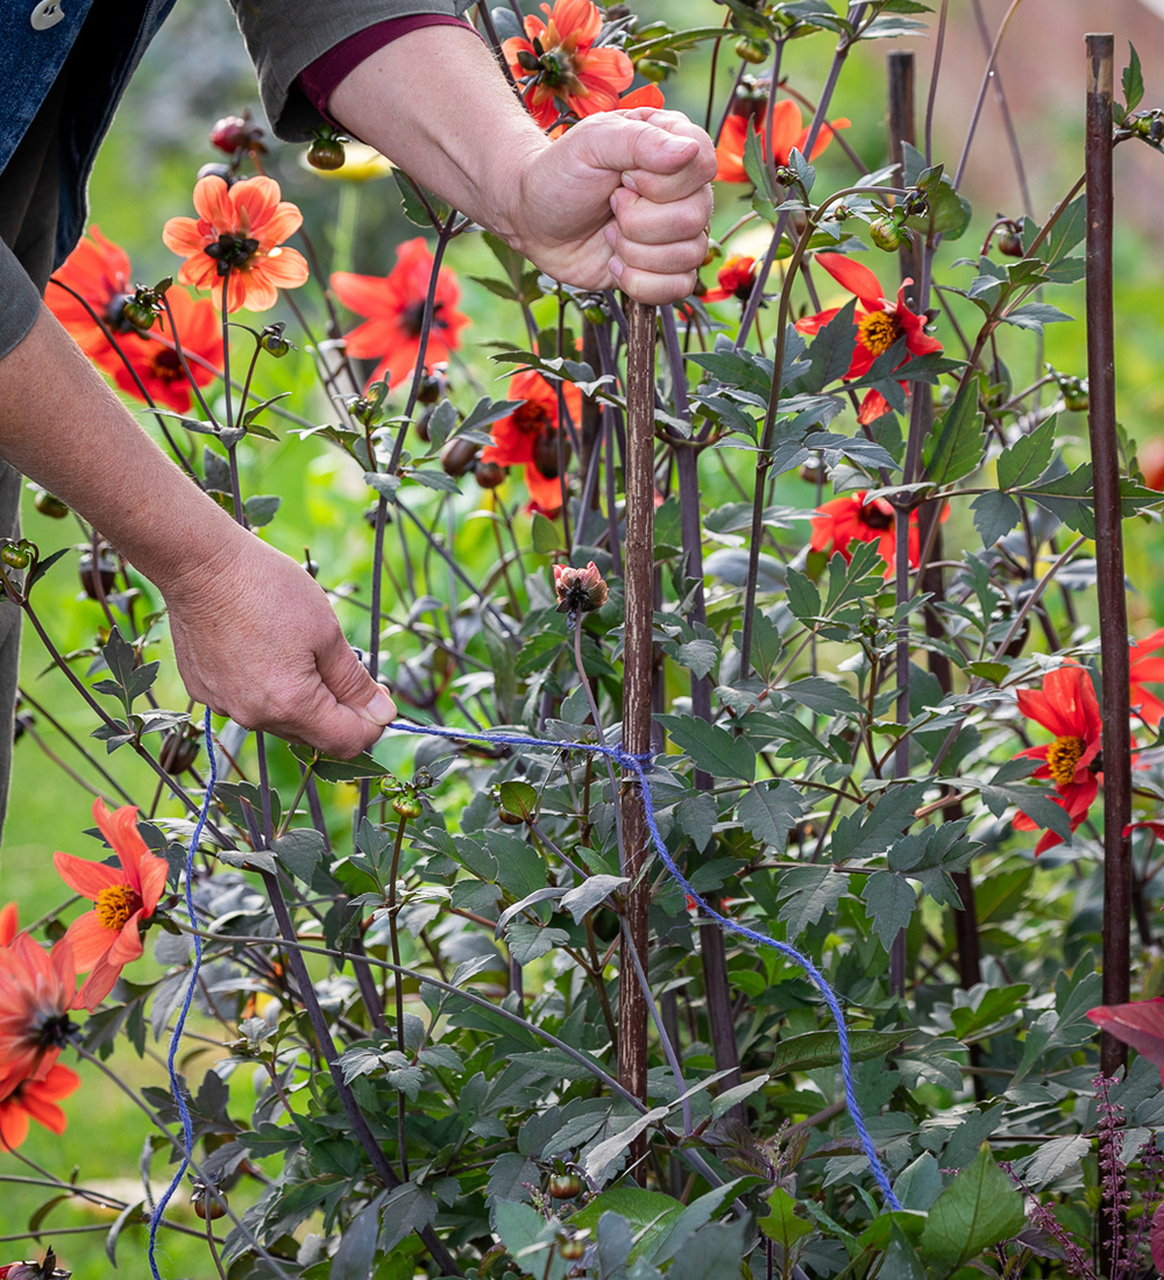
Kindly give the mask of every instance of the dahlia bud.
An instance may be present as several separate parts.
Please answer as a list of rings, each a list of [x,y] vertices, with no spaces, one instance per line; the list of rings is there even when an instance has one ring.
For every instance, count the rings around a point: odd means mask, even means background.
[[[68,506],[60,499],[46,490],[40,489],[35,495],[34,504],[37,511],[50,518],[57,519],[65,518],[69,512]]]
[[[418,402],[425,405],[435,405],[446,392],[448,386],[447,369],[447,363],[441,362],[433,365],[431,371],[426,370],[421,381],[417,396]]]
[[[735,42],[735,53],[742,61],[754,64],[759,64],[764,62],[769,58],[770,50],[767,40],[753,38],[749,36],[742,36]]]
[[[46,1253],[43,1262],[31,1261],[16,1261],[0,1267],[0,1280],[68,1280],[72,1273],[56,1267],[56,1256],[51,1247]]]
[[[208,1188],[201,1183],[195,1182],[191,1192],[190,1201],[196,1216],[203,1220],[215,1220],[224,1216],[227,1210],[226,1196],[215,1188]]]
[[[875,220],[870,225],[870,236],[874,244],[879,248],[887,252],[896,251],[901,245],[907,234],[892,219],[883,217]]]
[[[22,539],[21,542],[6,541],[0,548],[0,559],[6,566],[16,569],[26,569],[31,561],[31,553]]]
[[[454,479],[463,476],[475,463],[481,446],[463,437],[453,437],[441,448],[440,459],[442,469]],[[477,463],[478,467],[497,464]],[[484,487],[496,487],[488,485]]]
[[[506,474],[506,469],[496,462],[490,461],[478,461],[475,468],[474,475],[479,486],[488,489],[496,488],[504,481]]]
[[[217,121],[211,129],[209,137],[212,146],[229,155],[233,156],[242,151],[265,153],[266,149],[262,142],[263,130],[251,124],[250,113],[248,109],[242,116],[227,116]]]
[[[285,322],[275,322],[264,327],[259,334],[258,343],[260,348],[276,358],[281,358],[296,348],[284,335]]]
[[[595,564],[591,560],[583,570],[564,565],[554,564],[553,569],[555,591],[559,602],[557,611],[564,613],[589,612],[600,608],[608,601],[609,591]]]
[[[329,126],[323,126],[315,131],[314,139],[307,154],[307,161],[314,168],[325,171],[333,171],[342,167],[346,157],[343,143],[349,140]]]
[[[198,169],[195,180],[200,180],[206,177],[213,176],[221,178],[229,186],[240,178],[231,165],[215,162],[209,162]]]
[[[665,63],[649,59],[640,59],[635,64],[636,69],[649,83],[660,84],[667,76],[671,69]]]
[[[200,744],[200,732],[197,726],[189,723],[184,730],[176,729],[166,734],[159,752],[158,763],[169,775],[176,776],[192,768],[198,753]]]
[[[532,460],[536,469],[547,479],[557,478],[559,474],[559,432],[553,428],[542,428],[535,441]],[[568,448],[568,444],[563,439],[562,443]]]
[[[83,591],[89,599],[99,600],[114,590],[117,565],[103,549],[95,566],[93,556],[87,552],[80,557],[78,569]],[[100,581],[100,593],[97,588],[96,580]]]
[[[1024,252],[1022,238],[1018,232],[1012,229],[999,236],[996,243],[999,252],[1003,255],[1022,258]]]

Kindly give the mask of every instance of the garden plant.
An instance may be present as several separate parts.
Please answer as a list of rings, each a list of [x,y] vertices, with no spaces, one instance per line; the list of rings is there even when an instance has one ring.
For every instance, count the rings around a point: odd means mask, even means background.
[[[308,227],[273,175],[292,153],[244,114],[218,120],[186,204],[159,229],[173,274],[144,283],[99,221],[50,284],[46,301],[198,484],[256,536],[278,541],[289,494],[263,492],[265,478],[325,472],[329,523],[301,554],[402,715],[372,752],[347,762],[244,729],[185,701],[155,591],[101,536],[43,490],[34,504],[66,533],[0,545],[1,608],[23,612],[32,667],[18,724],[22,745],[92,794],[93,829],[53,829],[55,905],[40,914],[0,897],[0,1277],[212,1276],[241,1280],[411,1280],[416,1277],[654,1280],[1139,1276],[1164,1263],[1164,974],[1158,949],[1164,819],[1164,627],[1128,626],[1122,539],[1157,538],[1164,470],[1115,416],[1111,172],[1128,146],[1160,150],[1164,125],[1136,53],[1099,34],[1078,50],[1079,174],[1047,209],[1029,207],[1021,149],[979,125],[988,94],[1007,104],[995,63],[1018,0],[986,41],[960,153],[937,154],[931,129],[949,37],[949,0],[707,0],[664,22],[585,0],[557,0],[533,12],[476,5],[472,16],[538,123],[555,136],[592,113],[702,100],[719,161],[712,239],[696,293],[660,310],[558,283],[358,143],[322,129],[305,156],[340,211],[332,227]],[[96,1089],[121,1099],[140,1157],[115,1190],[33,1148],[37,1127],[102,1143]],[[354,271],[358,198],[374,180],[397,194],[414,232],[379,251],[378,273]],[[857,129],[833,104],[855,57],[878,59],[889,129]],[[1014,174],[1014,207],[986,216],[962,191],[968,156],[983,146]],[[1045,327],[1085,327],[1087,363],[1061,370],[1046,362]],[[487,304],[464,312],[460,273]],[[924,57],[898,46],[925,31]]]

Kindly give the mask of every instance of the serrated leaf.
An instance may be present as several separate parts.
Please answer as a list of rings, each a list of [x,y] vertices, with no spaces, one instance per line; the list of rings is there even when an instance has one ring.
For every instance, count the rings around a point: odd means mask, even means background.
[[[1129,113],[1135,110],[1143,97],[1144,91],[1144,85],[1140,60],[1134,45],[1129,42],[1129,65],[1123,69],[1121,79],[1126,109]]]
[[[245,500],[243,506],[248,523],[253,527],[264,527],[272,521],[282,503],[282,498],[278,495],[253,495]]]
[[[791,1254],[796,1242],[814,1231],[814,1225],[796,1215],[797,1202],[783,1188],[775,1187],[768,1200],[768,1214],[757,1219],[757,1224],[766,1236],[783,1249],[786,1260]]]
[[[985,1254],[988,1249],[1021,1231],[1025,1223],[1022,1194],[997,1165],[987,1144],[983,1143],[973,1163],[956,1177],[932,1206],[920,1243],[920,1252],[926,1261],[946,1269],[947,1273]]]
[[[827,715],[843,715],[858,716],[864,714],[864,708],[845,687],[820,677],[805,677],[785,687],[782,691],[795,701],[815,712]]]
[[[751,787],[741,799],[738,808],[739,821],[758,843],[769,846],[782,853],[787,843],[788,833],[799,820],[804,808],[804,800],[794,785],[787,781],[781,780],[775,783],[765,783]]]
[[[1037,1190],[1053,1181],[1088,1155],[1090,1151],[1090,1141],[1079,1134],[1051,1139],[1041,1146],[1024,1171],[1024,1181]]]
[[[272,841],[272,851],[280,863],[305,884],[309,884],[326,848],[326,842],[323,834],[313,828],[299,828],[288,832]]]
[[[889,871],[877,871],[868,878],[861,895],[868,907],[873,926],[887,951],[900,931],[907,927],[916,904],[916,893],[906,878]]]
[[[990,491],[978,496],[971,505],[975,526],[986,548],[992,547],[1018,524],[1021,518],[1020,509],[1016,501],[1007,494],[1000,491]]]
[[[1034,332],[1042,332],[1043,326],[1049,323],[1072,321],[1073,317],[1057,308],[1048,304],[1040,303],[1027,303],[999,316],[1001,322]]]
[[[980,465],[984,447],[983,415],[978,407],[978,388],[976,379],[970,378],[965,383],[947,412],[936,426],[933,450],[926,467],[925,478],[939,485],[949,484],[969,474]]]
[[[821,610],[820,592],[815,583],[804,574],[794,569],[789,569],[787,573],[787,603],[794,616],[803,622],[809,619],[820,616]]]
[[[1029,434],[1021,436],[999,456],[997,463],[999,489],[1009,490],[1034,483],[1046,470],[1051,460],[1057,419],[1050,417]]]
[[[892,843],[911,826],[914,820],[914,811],[923,800],[925,789],[924,784],[912,784],[902,787],[896,787],[882,794],[871,812],[863,816],[861,811],[850,814],[838,821],[832,837],[832,855],[834,862],[873,857],[886,852]]]
[[[824,913],[833,909],[848,886],[848,878],[825,865],[794,868],[786,872],[781,881],[781,894],[790,891],[780,910],[778,919],[786,924],[788,941],[793,941],[811,924],[817,924]]]
[[[692,760],[698,768],[715,777],[737,778],[749,783],[754,779],[756,755],[755,750],[745,737],[735,737],[726,730],[693,717],[674,715],[656,717],[667,729],[672,739]]]
[[[355,1216],[344,1228],[339,1245],[330,1262],[329,1280],[366,1280],[372,1273],[380,1225],[380,1215],[387,1193],[381,1193]]]
[[[461,491],[456,479],[442,470],[436,469],[410,469],[403,473],[404,477],[417,482],[428,488],[439,491],[457,493]]]
[[[588,912],[592,910],[606,900],[612,892],[628,882],[625,877],[603,874],[599,874],[590,877],[577,887],[564,895],[561,900],[561,906],[572,915],[575,924],[579,924]]]
[[[301,763],[313,767],[314,776],[321,781],[333,783],[355,781],[365,778],[375,778],[387,776],[391,771],[366,752],[350,760],[342,760],[318,754],[312,748],[301,745],[290,745],[290,751]]]

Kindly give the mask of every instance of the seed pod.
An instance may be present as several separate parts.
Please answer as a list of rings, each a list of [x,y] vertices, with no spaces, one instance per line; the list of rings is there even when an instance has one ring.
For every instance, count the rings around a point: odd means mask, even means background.
[[[342,137],[329,127],[325,126],[317,131],[307,155],[307,161],[314,168],[325,171],[333,171],[342,167],[346,158]]]
[[[446,442],[441,450],[440,459],[442,469],[449,475],[455,478],[462,476],[476,464],[479,470],[482,465],[497,465],[476,463],[481,446],[463,437],[454,437]]]
[[[525,821],[524,818],[503,808],[498,811],[498,818],[501,823],[507,825],[520,825]],[[550,1194],[554,1194],[552,1190]]]
[[[505,480],[506,470],[496,462],[486,462],[478,461],[474,472],[477,483],[483,488],[490,489],[498,487]]]
[[[193,726],[187,726],[186,730],[172,730],[166,734],[159,752],[158,761],[161,767],[170,775],[177,776],[191,768],[199,751],[199,731]]]
[[[571,1261],[582,1259],[585,1255],[587,1246],[585,1238],[579,1236],[561,1240],[558,1245],[558,1252],[563,1259]]]
[[[69,513],[69,507],[60,499],[46,490],[39,490],[35,496],[34,503],[36,510],[49,518],[58,519],[65,518]]]
[[[249,110],[242,116],[229,116],[219,119],[211,129],[209,137],[212,146],[229,155],[233,155],[242,150],[263,152],[266,150],[261,141],[263,130],[251,124]]]
[[[96,569],[101,585],[101,592],[99,593],[94,581],[94,562],[91,553],[87,552],[80,557],[78,569],[83,591],[91,599],[100,600],[102,595],[107,595],[114,590],[116,578],[116,564],[105,553],[99,556]]]
[[[741,36],[735,43],[735,53],[742,61],[753,64],[759,64],[764,62],[768,59],[770,52],[769,46],[767,41],[746,36]]]
[[[550,1196],[559,1199],[572,1199],[579,1195],[582,1189],[581,1179],[577,1175],[571,1174],[561,1174],[550,1177],[548,1189]]]
[[[395,813],[401,818],[407,820],[415,820],[423,814],[423,805],[417,796],[406,794],[400,794],[393,800],[392,807]]]
[[[559,474],[559,432],[552,428],[543,428],[539,433],[533,449],[533,463],[537,470],[547,479],[557,478]],[[563,441],[567,450],[569,446]]]
[[[998,237],[997,242],[998,251],[1005,256],[1022,257],[1024,250],[1021,236],[1017,231],[1011,230]]]
[[[29,565],[31,558],[29,551],[17,543],[9,542],[0,547],[0,560],[9,567],[16,569],[26,569]]]
[[[227,1201],[223,1192],[216,1190],[212,1191],[196,1183],[191,1193],[191,1205],[197,1217],[203,1220],[216,1220],[224,1216],[227,1210]]]

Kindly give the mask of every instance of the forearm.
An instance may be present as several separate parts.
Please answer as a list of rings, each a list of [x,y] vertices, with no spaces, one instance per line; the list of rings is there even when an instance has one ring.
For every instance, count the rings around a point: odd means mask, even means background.
[[[246,534],[166,458],[48,311],[44,308],[26,338],[0,361],[0,457],[54,492],[99,530],[132,564],[163,589],[203,563],[229,551]]]
[[[436,192],[466,214],[508,240],[517,234],[515,214],[526,162],[551,145],[512,90],[488,49],[471,30],[440,26],[412,32],[378,50],[342,81],[330,98],[330,110],[346,128],[381,151],[415,179]]]

